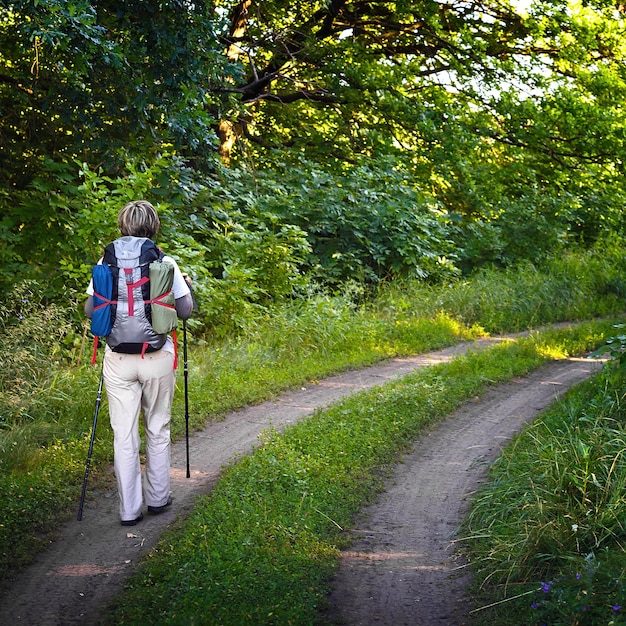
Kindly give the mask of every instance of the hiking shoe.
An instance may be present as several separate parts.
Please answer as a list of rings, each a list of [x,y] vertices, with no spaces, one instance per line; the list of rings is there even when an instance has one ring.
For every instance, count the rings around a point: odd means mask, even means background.
[[[168,506],[172,505],[172,498],[173,497],[169,496],[167,501],[164,505],[160,506],[149,506],[147,507],[149,512],[154,514],[158,514],[164,512]]]
[[[143,515],[141,512],[138,517],[132,520],[121,520],[121,525],[124,526],[133,526],[135,525],[143,519]]]

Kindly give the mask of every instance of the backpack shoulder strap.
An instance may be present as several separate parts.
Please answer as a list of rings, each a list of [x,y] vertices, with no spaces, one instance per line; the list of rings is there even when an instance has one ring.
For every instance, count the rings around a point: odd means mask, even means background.
[[[140,255],[139,262],[142,267],[149,264],[154,261],[160,260],[164,254],[162,252],[151,239],[146,239],[141,247],[141,251]]]
[[[115,253],[115,248],[113,243],[111,243],[105,247],[103,259],[103,263],[104,263],[110,266],[117,267],[117,259]]]

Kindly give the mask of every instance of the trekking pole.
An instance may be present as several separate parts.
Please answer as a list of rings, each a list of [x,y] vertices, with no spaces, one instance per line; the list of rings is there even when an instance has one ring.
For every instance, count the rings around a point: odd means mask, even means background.
[[[87,459],[79,508],[77,516],[77,521],[82,521],[82,516],[85,498],[87,482],[90,468],[91,459],[96,430],[98,414],[101,401],[103,384],[103,371],[102,371],[99,383],[95,407],[95,411]]]
[[[184,365],[184,385],[185,407],[186,440],[186,477],[190,478],[189,442],[189,413],[188,390],[188,368],[187,345],[187,327],[186,320],[183,320],[183,343]]]

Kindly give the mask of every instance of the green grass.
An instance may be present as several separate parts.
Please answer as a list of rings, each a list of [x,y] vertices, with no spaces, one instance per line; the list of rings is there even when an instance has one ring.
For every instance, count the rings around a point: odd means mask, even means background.
[[[484,606],[502,601],[493,608],[476,611],[479,624],[626,624],[626,589],[623,584],[626,565],[626,411],[624,395],[626,378],[621,370],[609,369],[595,380],[580,385],[515,438],[492,468],[490,483],[474,501],[464,530],[475,571],[477,600]],[[521,593],[528,593],[515,601],[503,601]],[[515,620],[505,617],[512,612],[510,604],[515,606]]]
[[[269,431],[257,450],[229,468],[210,496],[202,499],[189,519],[164,537],[130,584],[127,592],[110,611],[109,624],[139,624],[148,612],[159,624],[319,624],[330,580],[338,561],[338,548],[349,541],[342,529],[350,528],[358,511],[378,493],[389,468],[423,428],[444,417],[470,397],[475,397],[490,385],[519,376],[553,358],[592,348],[611,325],[597,322],[567,330],[547,332],[511,342],[414,373],[401,380],[353,396],[287,429],[282,435]]]

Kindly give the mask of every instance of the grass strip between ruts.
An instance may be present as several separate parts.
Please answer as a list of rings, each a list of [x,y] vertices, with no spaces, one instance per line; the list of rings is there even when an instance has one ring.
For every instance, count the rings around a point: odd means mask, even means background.
[[[338,562],[338,550],[348,542],[344,529],[350,527],[356,513],[381,490],[390,467],[424,427],[444,417],[469,398],[481,393],[489,386],[524,374],[550,360],[578,354],[596,347],[611,330],[610,322],[592,322],[566,329],[548,331],[460,357],[448,363],[426,368],[383,386],[356,394],[288,428],[283,434],[267,431],[256,450],[228,468],[210,495],[199,499],[193,515],[166,534],[142,564],[123,595],[112,606],[105,621],[118,625],[145,623],[146,615],[157,624],[320,624],[331,577]]]

